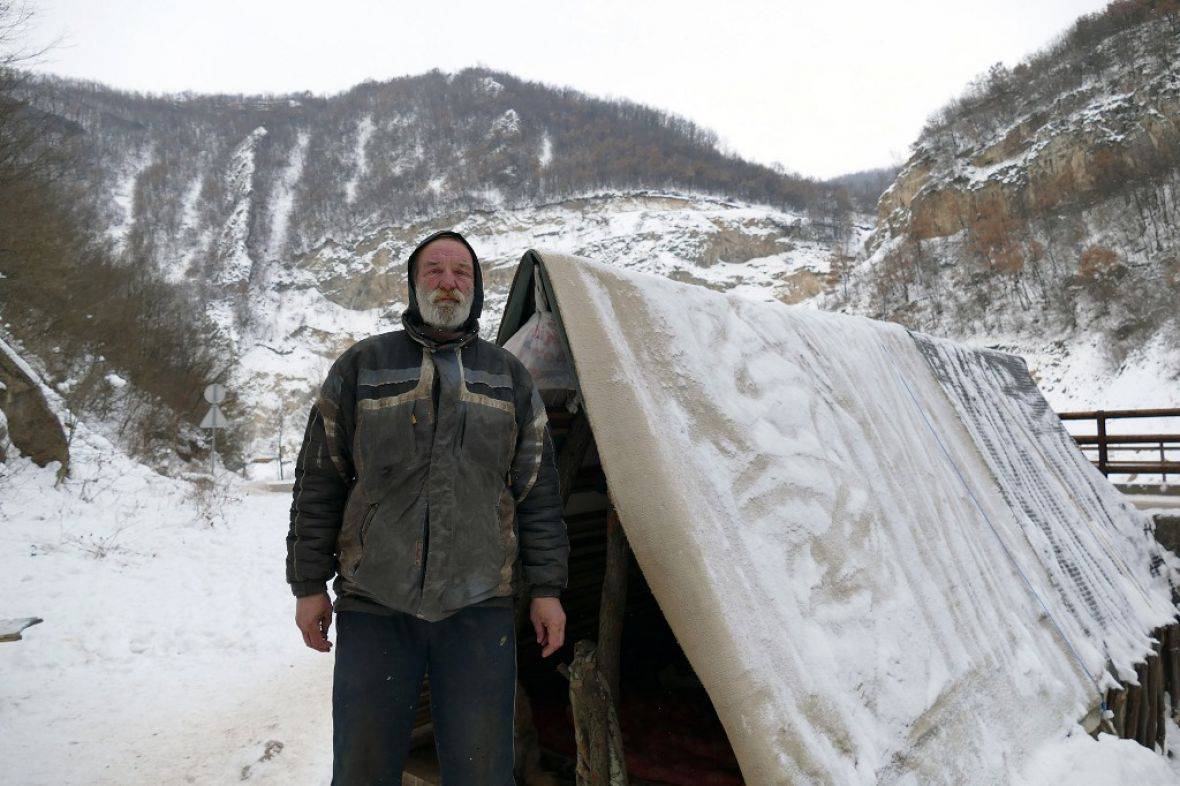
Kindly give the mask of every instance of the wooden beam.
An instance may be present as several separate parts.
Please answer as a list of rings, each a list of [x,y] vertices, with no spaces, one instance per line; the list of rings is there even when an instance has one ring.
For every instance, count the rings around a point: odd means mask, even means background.
[[[607,552],[599,612],[598,653],[598,667],[608,687],[615,712],[619,712],[620,690],[620,660],[621,638],[626,601],[628,545],[614,505],[609,510],[606,524]]]

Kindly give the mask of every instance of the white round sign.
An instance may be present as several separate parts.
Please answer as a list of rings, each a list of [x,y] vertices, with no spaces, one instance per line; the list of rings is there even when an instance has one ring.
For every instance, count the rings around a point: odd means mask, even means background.
[[[205,388],[204,393],[204,398],[209,402],[213,404],[221,403],[226,398],[226,388],[222,385],[218,383],[212,383]]]

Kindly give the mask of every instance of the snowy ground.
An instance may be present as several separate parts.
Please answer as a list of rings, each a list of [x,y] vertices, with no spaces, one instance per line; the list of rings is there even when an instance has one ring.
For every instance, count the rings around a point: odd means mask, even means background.
[[[36,784],[328,783],[330,776],[330,700],[332,657],[306,649],[293,623],[294,602],[283,580],[283,553],[289,495],[248,489],[239,483],[213,494],[197,495],[192,484],[163,478],[121,457],[92,435],[75,457],[76,478],[55,489],[53,473],[21,458],[0,466],[0,581],[5,590],[0,617],[39,616],[45,621],[25,631],[23,641],[0,645],[0,760],[5,762],[4,783]]]
[[[0,465],[0,584],[4,589],[0,617],[41,616],[46,621],[27,630],[23,641],[0,645],[0,757],[4,765],[3,782],[15,784],[327,784],[330,777],[330,698],[332,657],[306,650],[292,622],[294,604],[283,579],[283,545],[290,497],[228,480],[215,493],[200,493],[192,483],[164,478],[118,454],[108,442],[84,430],[74,448],[74,477],[55,487],[53,467],[41,469],[21,457]],[[1029,765],[1027,785],[1045,784],[1180,783],[1180,769],[1169,769],[1167,760],[1132,743],[1107,738],[1099,743],[1063,728],[1061,742],[1047,748]]]

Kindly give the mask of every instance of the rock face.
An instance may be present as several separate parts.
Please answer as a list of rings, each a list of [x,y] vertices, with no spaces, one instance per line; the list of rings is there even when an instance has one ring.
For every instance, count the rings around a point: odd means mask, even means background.
[[[949,236],[969,228],[980,216],[993,215],[1019,223],[1120,194],[1129,179],[1144,182],[1159,178],[1175,166],[1180,148],[1180,95],[1173,71],[1168,71],[1122,95],[1098,98],[1065,119],[1036,112],[969,157],[948,156],[949,148],[925,148],[913,157],[879,203],[879,228],[870,245],[870,250],[894,235],[920,241]]]
[[[5,440],[22,454],[28,456],[42,467],[55,460],[61,463],[60,475],[68,472],[69,448],[61,421],[48,402],[43,386],[32,369],[4,342],[0,340],[0,410],[4,417],[0,424],[0,433],[4,430],[4,420],[7,426],[6,440],[0,435],[0,459],[7,459],[3,452]]]
[[[877,228],[865,244],[865,258],[845,283],[825,299],[825,306],[895,320],[928,332],[995,345],[1026,356],[1054,406],[1171,406],[1180,380],[1180,269],[1180,13],[1152,3],[1127,2],[1081,20],[1053,46],[1009,71],[998,65],[929,121],[895,181],[879,200]],[[1088,394],[1066,379],[1085,363],[1087,375],[1126,383],[1090,386]]]

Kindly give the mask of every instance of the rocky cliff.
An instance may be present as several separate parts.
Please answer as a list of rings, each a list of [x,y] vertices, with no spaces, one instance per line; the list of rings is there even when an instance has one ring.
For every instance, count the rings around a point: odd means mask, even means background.
[[[997,65],[955,101],[932,116],[899,175],[879,201],[877,229],[867,242],[865,257],[825,305],[900,321],[928,331],[1007,348],[1026,356],[1058,407],[1175,405],[1180,377],[1180,102],[1180,18],[1172,4],[1125,1],[1079,21],[1052,46],[1010,70]]]

